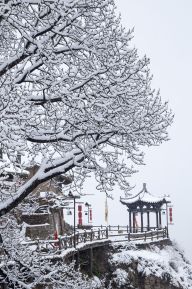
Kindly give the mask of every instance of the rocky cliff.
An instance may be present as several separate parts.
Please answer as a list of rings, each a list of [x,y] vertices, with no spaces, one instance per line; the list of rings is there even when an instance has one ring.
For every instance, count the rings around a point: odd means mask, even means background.
[[[93,267],[94,279],[92,288],[123,289],[192,289],[192,266],[185,258],[182,251],[174,244],[167,242],[168,243],[144,244],[140,244],[136,245],[132,243],[127,244],[119,243],[110,246],[104,250],[101,248],[95,255]]]

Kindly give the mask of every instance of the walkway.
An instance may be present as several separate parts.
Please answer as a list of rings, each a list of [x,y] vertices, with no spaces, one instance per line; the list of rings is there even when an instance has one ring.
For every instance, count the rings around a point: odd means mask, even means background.
[[[39,240],[39,239],[32,241],[22,243],[29,246],[36,245],[37,246],[37,250],[46,252],[56,250],[65,250],[73,248],[79,248],[87,244],[85,247],[91,246],[91,242],[92,243],[98,242],[99,243],[107,241],[113,242],[134,241],[134,242],[143,241],[144,242],[158,240],[168,238],[168,232],[166,227],[161,229],[151,228],[150,227],[150,231],[140,232],[140,228],[135,229],[135,233],[130,233],[127,226],[96,226],[89,230],[78,230],[75,235],[73,234],[71,235],[59,236],[57,240]]]

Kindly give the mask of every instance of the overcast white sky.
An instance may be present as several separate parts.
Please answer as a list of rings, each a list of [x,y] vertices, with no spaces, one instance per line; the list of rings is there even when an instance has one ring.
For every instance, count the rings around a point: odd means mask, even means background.
[[[146,182],[150,193],[159,195],[170,194],[174,206],[173,211],[174,225],[171,229],[171,237],[176,239],[180,245],[184,248],[188,257],[192,260],[192,173],[191,169],[192,163],[192,100],[191,96],[192,74],[192,19],[191,15],[192,9],[192,0],[115,0],[119,11],[122,16],[122,23],[127,29],[135,27],[134,38],[132,42],[138,49],[140,56],[146,54],[151,60],[151,71],[154,76],[153,87],[159,89],[160,87],[162,99],[169,101],[169,105],[175,114],[175,118],[174,123],[170,129],[170,141],[158,147],[154,147],[145,150],[146,154],[145,158],[146,166],[139,168],[139,173],[131,178],[130,182],[136,185],[135,192],[140,190],[143,182]],[[128,223],[128,215],[125,208],[118,202],[119,198],[120,192],[114,192],[117,198],[113,202],[109,200],[109,223],[118,224],[123,224]],[[95,211],[95,223],[101,223],[104,219],[104,198],[101,193],[97,192],[97,205],[92,206]],[[87,193],[93,192],[93,183],[90,183],[85,189]],[[89,199],[93,205],[95,197]]]

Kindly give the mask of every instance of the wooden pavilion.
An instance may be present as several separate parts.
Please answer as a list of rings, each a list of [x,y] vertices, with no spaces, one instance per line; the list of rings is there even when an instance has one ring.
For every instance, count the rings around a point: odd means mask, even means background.
[[[120,198],[120,202],[124,205],[126,205],[129,213],[129,233],[141,231],[139,232],[149,231],[153,229],[161,229],[162,227],[162,212],[167,215],[166,216],[166,226],[168,226],[168,219],[167,204],[171,202],[170,201],[169,197],[165,196],[161,197],[156,197],[149,193],[146,187],[146,183],[143,184],[143,189],[137,194],[136,195],[124,198]],[[155,213],[156,222],[156,226],[151,227],[150,225],[150,221],[151,213]],[[148,215],[147,216],[147,224],[148,225],[144,226],[144,214]],[[136,215],[140,215],[140,228],[137,223],[137,222]],[[166,208],[163,208],[164,205],[166,205]]]

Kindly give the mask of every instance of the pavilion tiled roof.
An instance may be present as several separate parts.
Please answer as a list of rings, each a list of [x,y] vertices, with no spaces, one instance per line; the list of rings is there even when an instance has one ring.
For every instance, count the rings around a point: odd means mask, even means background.
[[[144,182],[142,191],[135,195],[130,197],[120,199],[121,203],[129,205],[133,204],[140,201],[144,203],[154,204],[164,202],[162,203],[166,203],[170,202],[170,198],[169,197],[164,195],[165,196],[160,197],[152,195],[150,192],[149,193],[146,187],[146,185]]]

